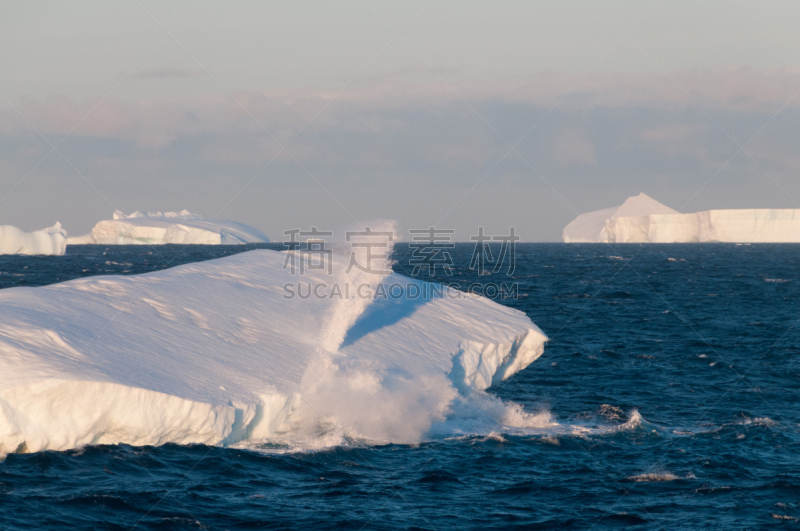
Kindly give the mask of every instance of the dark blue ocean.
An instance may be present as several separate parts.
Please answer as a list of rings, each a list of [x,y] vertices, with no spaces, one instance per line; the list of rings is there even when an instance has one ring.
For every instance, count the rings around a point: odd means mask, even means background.
[[[437,272],[440,281],[462,285],[514,282],[519,292],[498,302],[522,310],[551,338],[542,358],[491,392],[532,412],[549,411],[561,429],[472,435],[436,439],[416,445],[344,446],[322,451],[277,454],[204,446],[91,446],[70,451],[10,455],[0,463],[0,529],[570,529],[795,529],[800,523],[800,245],[705,244],[677,245],[600,245],[518,244],[514,272],[479,275],[469,268],[473,247],[465,244],[453,249],[453,275]],[[141,273],[245,251],[253,247],[171,246],[69,246],[66,257],[0,257],[0,288],[49,284],[91,275]],[[410,276],[409,246],[397,245],[395,270]],[[281,249],[281,244],[256,246]]]

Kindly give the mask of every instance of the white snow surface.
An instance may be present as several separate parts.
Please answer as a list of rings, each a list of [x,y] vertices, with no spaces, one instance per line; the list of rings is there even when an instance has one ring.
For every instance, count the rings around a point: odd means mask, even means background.
[[[522,313],[480,297],[447,290],[444,297],[350,299],[331,297],[289,298],[286,283],[314,285],[339,286],[353,294],[359,285],[375,294],[383,286],[433,286],[395,274],[344,274],[349,257],[333,255],[334,276],[315,269],[298,275],[285,252],[256,250],[224,258],[137,276],[98,276],[37,288],[9,288],[0,292],[0,456],[17,451],[63,450],[86,444],[158,445],[169,442],[259,446],[276,442],[309,449],[355,439],[413,444],[435,428],[441,429],[458,410],[470,419],[489,416],[491,422],[516,426],[549,424],[548,414],[532,416],[483,392],[526,367],[542,354],[547,337]]]
[[[151,212],[137,211],[129,215],[115,210],[112,219],[98,222],[89,234],[69,239],[69,244],[189,244],[224,245],[269,242],[269,238],[260,231],[244,224],[226,220],[206,220],[201,216],[184,210],[180,212]]]
[[[0,255],[18,254],[23,255],[65,255],[67,240],[67,232],[62,228],[60,223],[56,222],[53,226],[39,231],[25,232],[16,227],[8,225],[0,225]]]
[[[563,230],[563,240],[567,243],[581,242],[596,243],[681,243],[704,242],[759,243],[800,243],[800,209],[759,209],[713,210],[682,214],[656,202],[644,194],[627,199],[624,205],[580,215]]]

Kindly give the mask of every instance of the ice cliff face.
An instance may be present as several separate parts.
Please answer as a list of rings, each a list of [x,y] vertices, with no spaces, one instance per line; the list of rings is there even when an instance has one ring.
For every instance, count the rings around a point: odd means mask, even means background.
[[[580,215],[563,230],[563,242],[612,243],[689,243],[693,242],[780,243],[800,242],[800,209],[761,209],[713,210],[682,214],[653,200],[644,194],[627,199],[623,206]]]
[[[53,226],[39,231],[25,232],[15,227],[7,225],[0,225],[0,255],[14,254],[31,255],[64,255],[67,243],[67,233],[58,222]]]
[[[261,250],[143,275],[92,277],[39,288],[10,288],[0,292],[0,452],[61,450],[91,443],[125,443],[139,445],[178,443],[232,444],[289,437],[319,440],[334,431],[344,436],[394,442],[417,442],[433,424],[444,422],[457,400],[475,400],[486,388],[512,376],[542,355],[546,336],[522,313],[477,296],[445,290],[438,296],[425,295],[432,285],[391,273],[370,276],[345,274],[349,257],[333,255],[333,274],[311,268],[301,274],[286,252]],[[380,286],[398,286],[423,296],[354,300],[353,295],[380,293]]]
[[[580,215],[563,229],[562,238],[565,243],[588,242],[608,242],[615,237],[614,228],[616,219],[635,217],[635,218],[646,217],[650,215],[678,215],[678,212],[656,201],[643,193],[636,196],[630,197],[620,206],[596,211]],[[640,228],[632,227],[626,229],[634,233],[642,232]]]
[[[91,234],[69,239],[69,244],[189,244],[224,245],[263,242],[269,241],[266,235],[254,228],[243,224],[225,220],[206,221],[200,216],[184,210],[180,212],[149,212],[139,211],[126,215],[119,211],[114,212],[113,219],[101,221],[93,228]]]

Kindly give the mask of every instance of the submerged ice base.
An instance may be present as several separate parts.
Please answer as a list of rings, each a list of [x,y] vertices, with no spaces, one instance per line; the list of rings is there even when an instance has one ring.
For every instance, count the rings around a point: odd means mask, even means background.
[[[326,275],[324,271],[308,270],[302,275],[286,265],[287,253],[260,250],[143,275],[91,277],[39,288],[13,288],[0,291],[0,427],[0,455],[16,451],[62,450],[90,443],[125,443],[139,445],[178,443],[230,444],[303,432],[316,433],[334,425],[347,435],[385,442],[416,442],[435,423],[445,419],[458,397],[471,396],[525,368],[542,354],[546,337],[524,314],[480,297],[444,290],[445,296],[367,300],[289,296],[285,284],[366,283],[373,294],[379,285],[417,286],[424,295],[429,284],[394,274],[381,277]],[[348,259],[334,255],[334,271],[346,270]]]
[[[147,244],[184,244],[229,245],[270,242],[268,238],[260,231],[245,224],[224,220],[206,220],[200,216],[184,210],[180,212],[147,212],[139,211],[126,215],[119,211],[114,212],[113,219],[98,222],[89,234],[69,239],[69,244],[91,244],[114,245]]]

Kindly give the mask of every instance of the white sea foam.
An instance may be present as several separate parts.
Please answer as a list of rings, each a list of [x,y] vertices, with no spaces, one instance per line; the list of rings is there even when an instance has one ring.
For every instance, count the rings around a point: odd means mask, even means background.
[[[670,473],[646,473],[633,476],[626,478],[627,480],[637,482],[666,482],[681,479],[680,477]]]
[[[633,410],[630,415],[627,421],[623,424],[615,428],[616,429],[621,431],[624,430],[631,430],[641,428],[643,427],[643,418],[638,410]]]
[[[486,442],[492,440],[492,441],[503,442],[507,442],[507,441],[503,435],[492,431],[489,434],[482,438],[478,439],[481,442]]]
[[[738,422],[738,424],[743,425],[750,425],[768,427],[772,427],[777,425],[777,422],[768,417],[759,417],[753,418],[745,417]]]
[[[800,518],[787,515],[772,513],[772,515],[771,515],[774,519],[783,520],[796,521],[794,522],[800,521]]]

